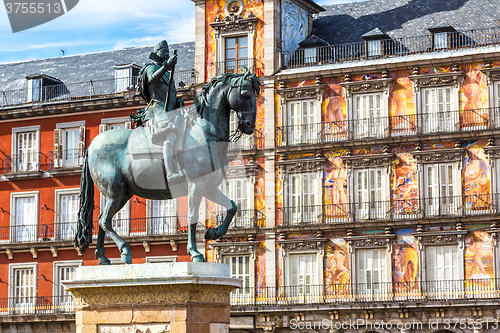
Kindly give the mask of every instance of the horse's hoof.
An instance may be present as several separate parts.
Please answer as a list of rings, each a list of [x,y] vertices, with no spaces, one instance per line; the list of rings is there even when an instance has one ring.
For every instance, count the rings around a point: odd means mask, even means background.
[[[212,227],[206,231],[204,238],[207,240],[217,240],[215,239],[219,238],[217,234],[217,229]]]
[[[132,264],[132,255],[125,254],[121,254],[121,261],[125,263],[126,264]]]
[[[193,261],[191,262],[206,262],[206,261],[203,255],[202,254],[198,254],[193,256],[192,256],[191,260]]]
[[[110,260],[107,258],[102,258],[104,259],[99,259],[99,265],[111,265]]]

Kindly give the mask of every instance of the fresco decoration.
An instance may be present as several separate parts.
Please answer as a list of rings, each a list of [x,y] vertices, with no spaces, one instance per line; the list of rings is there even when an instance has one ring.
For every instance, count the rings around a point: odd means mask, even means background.
[[[265,294],[266,278],[265,263],[266,259],[266,255],[265,236],[259,236],[257,239],[259,242],[256,252],[255,271],[255,279],[256,277],[255,285],[257,289],[257,294]]]
[[[275,252],[276,256],[276,286],[281,287],[279,286],[284,286],[283,264],[283,260],[282,251],[281,247],[277,243],[275,244],[276,248]],[[276,296],[282,296],[284,292],[283,288],[279,288],[278,291],[278,295]]]
[[[488,144],[486,140],[472,142],[466,146],[467,152],[463,162],[463,192],[465,200],[465,209],[470,210],[488,210],[490,207],[490,187],[490,177],[488,167],[488,160],[483,148]]]
[[[390,186],[391,190],[391,199],[393,202],[393,212],[399,216],[406,216],[416,214],[418,213],[418,201],[419,203],[417,166],[415,160],[411,154],[400,148],[393,151],[396,155],[396,158],[392,161],[391,180]],[[411,149],[415,148],[411,145]]]
[[[365,148],[358,148],[354,149],[353,154],[354,155],[366,155],[379,154],[383,154],[383,147],[367,147]]]
[[[217,15],[225,16],[224,9],[227,0],[212,0],[206,2],[205,13],[205,19],[206,25],[205,29],[206,33],[205,41],[206,63],[207,64],[205,76],[208,80],[216,75],[216,68],[214,62],[216,61],[215,36],[214,32],[209,23],[213,23]],[[256,73],[263,73],[264,45],[263,36],[264,38],[264,8],[263,3],[259,0],[244,0],[245,9],[241,15],[246,18],[251,11],[259,20],[255,28],[253,58],[256,59]]]
[[[489,225],[475,225],[473,226],[468,226],[468,233],[465,242],[465,251],[464,255],[465,265],[465,278],[469,284],[469,286],[493,286],[494,282],[493,246],[491,237],[484,229],[489,227]]]
[[[403,229],[396,232],[396,241],[393,252],[393,267],[392,272],[393,276],[394,288],[398,291],[409,291],[418,289],[420,277],[419,274],[419,260],[417,240],[412,235],[416,231],[412,229]]]
[[[441,142],[439,143],[424,143],[422,146],[422,150],[427,150],[442,149],[446,149],[455,148],[455,142]]]
[[[331,294],[338,293],[343,291],[348,292],[341,287],[340,289],[333,286],[338,285],[348,285],[350,280],[350,263],[347,242],[341,237],[346,235],[344,234],[337,233],[328,239],[325,249],[324,274],[324,282],[326,286],[326,293]]]
[[[412,73],[409,71],[398,71],[390,73],[390,77],[394,80],[390,91],[388,115],[391,117],[392,126],[391,130],[393,135],[404,134],[416,131],[415,123],[416,125],[415,116],[416,111],[415,104],[415,99],[413,91],[413,86],[411,81],[408,77]]]
[[[460,69],[465,73],[460,89],[459,102],[459,109],[462,110],[462,127],[463,127],[473,130],[477,130],[482,128],[486,129],[488,124],[489,112],[488,108],[487,87],[486,76],[479,71],[485,67],[485,64],[475,64],[462,64]]]
[[[257,228],[265,228],[265,174],[264,170],[265,164],[265,157],[260,157],[256,159],[256,163],[260,166],[257,169],[255,180],[256,180],[254,188],[255,198],[255,209],[257,213]]]
[[[323,99],[321,107],[323,122],[327,123],[331,123],[338,124],[337,128],[344,128],[345,126],[344,122],[345,122],[347,118],[346,113],[346,105],[345,94],[344,90],[340,84],[342,80],[338,77],[332,77],[334,78],[324,79],[323,78],[322,83],[327,85],[327,86],[323,95]],[[332,129],[336,127],[332,127]]]
[[[275,112],[275,129],[276,127],[275,134],[275,145],[278,147],[282,145],[282,138],[280,128],[281,130],[282,122],[282,116],[280,100],[279,95],[275,93],[274,96],[274,106],[276,111]],[[275,88],[278,89],[278,87]]]
[[[347,166],[343,163],[342,156],[346,154],[346,151],[342,151],[338,152],[334,151],[325,152],[325,156],[328,161],[326,164],[323,177],[323,187],[325,188],[323,201],[324,207],[324,213],[327,219],[331,219],[331,222],[341,222],[339,219],[347,220],[349,211],[348,200]]]
[[[281,22],[282,50],[287,51],[291,51],[295,50],[299,47],[299,43],[307,37],[308,33],[308,12],[295,4],[290,0],[281,0]],[[285,59],[285,65],[288,60],[289,59]]]

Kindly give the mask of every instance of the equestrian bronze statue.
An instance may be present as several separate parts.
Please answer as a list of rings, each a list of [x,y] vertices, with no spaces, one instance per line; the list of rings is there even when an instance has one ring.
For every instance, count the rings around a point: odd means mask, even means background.
[[[87,150],[82,171],[78,227],[74,245],[83,253],[92,242],[94,199],[94,183],[105,199],[99,218],[99,229],[95,253],[100,265],[111,263],[105,255],[104,242],[106,232],[120,249],[122,262],[131,263],[132,254],[128,245],[112,228],[112,217],[135,195],[146,199],[163,200],[188,196],[188,240],[187,251],[193,262],[206,261],[197,249],[195,236],[199,208],[202,196],[226,208],[228,213],[222,224],[216,228],[208,228],[205,239],[216,239],[225,235],[238,206],[218,189],[228,168],[227,152],[230,134],[230,112],[235,111],[239,118],[238,129],[244,134],[252,134],[255,128],[256,112],[256,96],[260,91],[260,81],[248,72],[241,74],[228,73],[215,77],[201,88],[191,107],[174,108],[184,105],[174,97],[169,69],[172,73],[177,56],[169,57],[167,44],[162,42],[155,49],[155,63],[144,66],[141,82],[142,94],[149,105],[133,118],[136,124],[136,129],[117,129],[106,131],[96,136]]]

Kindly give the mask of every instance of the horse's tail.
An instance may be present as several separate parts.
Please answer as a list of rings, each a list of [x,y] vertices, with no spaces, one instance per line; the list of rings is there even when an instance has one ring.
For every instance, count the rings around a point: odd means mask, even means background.
[[[81,177],[80,200],[80,205],[78,215],[77,230],[74,241],[75,247],[79,249],[82,254],[89,246],[92,242],[93,226],[94,195],[94,184],[89,170],[88,161],[88,152],[86,152],[83,165]]]

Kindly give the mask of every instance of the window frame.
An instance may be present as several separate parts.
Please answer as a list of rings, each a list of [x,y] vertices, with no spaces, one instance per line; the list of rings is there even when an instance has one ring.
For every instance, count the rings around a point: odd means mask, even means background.
[[[54,168],[62,167],[63,168],[79,167],[79,166],[83,165],[83,160],[85,148],[85,131],[86,133],[85,120],[79,121],[63,123],[57,123],[54,132]],[[65,157],[68,151],[65,133],[68,130],[78,130],[78,144],[76,148],[70,148],[73,150],[78,148],[77,158],[72,160],[77,163],[74,166],[72,163],[66,164],[65,161],[66,161]]]
[[[55,203],[56,211],[55,215],[57,223],[57,228],[55,228],[56,238],[56,239],[60,240],[64,240],[68,241],[73,239],[64,239],[62,236],[62,229],[61,231],[62,223],[61,218],[62,214],[61,207],[61,197],[65,195],[79,195],[80,193],[80,188],[73,188],[69,189],[61,189],[55,190]],[[77,211],[77,216],[78,214],[78,209]],[[78,221],[73,221],[76,223]],[[76,228],[76,224],[75,223],[75,228]]]
[[[70,260],[66,261],[54,261],[53,264],[53,294],[55,298],[54,303],[60,305],[67,306],[70,304],[65,304],[61,302],[61,297],[67,295],[61,295],[59,285],[60,287],[62,281],[60,275],[59,269],[63,267],[75,267],[75,275],[76,273],[76,268],[83,266],[83,260]]]
[[[27,192],[11,192],[10,199],[11,205],[10,212],[11,210],[10,219],[10,228],[15,229],[17,226],[16,220],[17,216],[17,210],[16,199],[23,198],[34,197],[34,220],[33,228],[36,230],[32,230],[34,239],[24,240],[17,241],[18,237],[17,232],[14,232],[14,235],[10,235],[10,240],[12,243],[14,237],[14,243],[21,242],[34,242],[38,241],[39,237],[38,233],[40,204],[39,201],[39,191],[31,191]]]
[[[9,286],[8,290],[9,294],[9,306],[11,309],[15,309],[16,305],[15,300],[14,302],[15,296],[15,288],[16,288],[14,275],[16,270],[21,269],[33,269],[33,292],[31,297],[34,301],[33,303],[28,303],[30,308],[33,307],[33,311],[36,305],[36,301],[38,286],[38,282],[37,278],[38,274],[38,263],[25,263],[13,263],[9,264]],[[27,313],[31,313],[30,309],[25,310],[12,310],[10,311],[15,311],[16,314],[27,312]]]
[[[123,117],[105,118],[101,119],[101,123],[99,126],[99,133],[109,130],[112,125],[120,124],[123,123],[125,127],[125,129],[132,129],[131,124],[130,117],[125,116]]]
[[[146,212],[147,222],[147,229],[146,233],[153,235],[158,235],[173,234],[178,233],[179,214],[178,213],[179,206],[178,205],[178,198],[173,199],[159,200],[147,199],[146,202],[147,208]],[[171,233],[159,232],[161,233],[155,233],[153,230],[153,219],[156,218],[161,218],[161,216],[157,217],[154,217],[153,213],[154,205],[154,201],[171,201],[173,204],[174,215],[170,216],[176,219],[172,219],[172,224],[175,220],[175,232]],[[174,228],[174,225],[171,225],[170,228]]]
[[[12,142],[11,149],[13,155],[16,156],[20,155],[19,151],[18,142],[18,135],[26,133],[35,133],[36,141],[35,150],[36,148],[35,155],[36,155],[35,160],[36,165],[35,170],[18,170],[18,161],[11,161],[11,171],[15,173],[34,172],[38,172],[40,168],[40,160],[39,156],[40,150],[40,135],[41,125],[33,125],[35,126],[18,127],[12,128]]]

